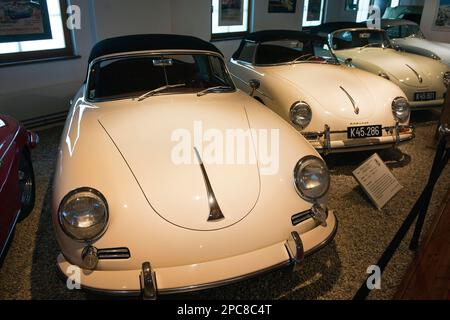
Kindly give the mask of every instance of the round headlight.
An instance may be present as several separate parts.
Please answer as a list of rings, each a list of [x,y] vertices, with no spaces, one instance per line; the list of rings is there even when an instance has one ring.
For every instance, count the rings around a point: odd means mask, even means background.
[[[329,189],[330,183],[330,178],[328,168],[323,160],[314,156],[307,156],[300,160],[297,164],[294,171],[295,184],[297,191],[302,198],[308,201],[312,201],[313,202],[325,196]]]
[[[450,86],[450,71],[449,71],[445,73],[443,78],[444,84],[447,88],[448,87]]]
[[[60,225],[63,231],[71,238],[78,241],[92,241],[98,239],[105,231],[107,227],[109,218],[108,207],[106,200],[100,192],[90,188],[81,188],[69,193],[62,201],[58,212]]]
[[[392,103],[392,110],[395,120],[402,123],[407,122],[410,116],[410,107],[409,103],[407,99],[402,97],[396,97]]]
[[[298,126],[302,129],[306,128],[310,123],[312,119],[312,112],[310,107],[307,103],[303,102],[297,102],[292,105],[290,112],[290,115],[292,123]]]

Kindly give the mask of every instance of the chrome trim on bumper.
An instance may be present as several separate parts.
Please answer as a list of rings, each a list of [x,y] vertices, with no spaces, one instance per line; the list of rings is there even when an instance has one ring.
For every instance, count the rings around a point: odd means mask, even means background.
[[[169,295],[194,292],[225,286],[251,279],[263,275],[286,267],[298,265],[287,247],[287,244],[285,244],[287,252],[291,258],[285,261],[270,267],[237,277],[219,281],[199,285],[183,287],[172,289],[157,289],[156,284],[156,280],[153,282],[155,286],[155,294],[160,295]],[[109,296],[136,297],[142,297],[144,292],[136,290],[123,291],[96,289],[81,285],[82,289],[88,292],[95,294]],[[338,220],[335,215],[336,222],[332,232],[330,234],[324,241],[304,253],[302,260],[318,252],[333,240],[338,230]],[[67,276],[57,267],[59,273],[65,282],[67,280]]]
[[[391,145],[395,146],[401,143],[415,139],[415,127],[410,125],[402,125],[396,124],[395,126],[385,127],[381,129],[393,137],[393,142],[388,142],[388,143],[376,141],[374,140],[387,136],[354,140],[354,145],[350,145],[339,148],[332,148],[332,143],[331,134],[346,134],[348,130],[338,130],[334,131],[326,124],[324,127],[324,131],[310,132],[300,132],[309,142],[316,142],[320,143],[321,147],[316,147],[316,149],[322,151],[325,155],[333,151],[357,149],[368,147]],[[405,138],[402,142],[400,130],[405,129],[411,130],[411,137]],[[353,140],[334,140],[337,141],[341,141],[345,144]],[[323,140],[321,141],[322,136]]]
[[[142,266],[142,270],[140,276],[140,283],[141,287],[142,297],[145,300],[156,300],[157,296],[156,276],[154,271],[153,271],[149,262],[145,262]]]

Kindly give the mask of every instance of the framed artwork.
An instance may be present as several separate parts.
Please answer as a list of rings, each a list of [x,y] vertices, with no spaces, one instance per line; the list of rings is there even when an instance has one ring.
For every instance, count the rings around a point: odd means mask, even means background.
[[[295,13],[296,11],[296,5],[297,1],[295,0],[269,0],[269,7],[268,12],[271,13]]]
[[[243,25],[243,0],[219,0],[219,26],[228,26]]]
[[[321,21],[322,12],[322,8],[323,0],[309,0],[307,11],[307,21]]]
[[[345,5],[345,10],[348,11],[358,11],[359,5],[359,0],[346,0]]]
[[[436,16],[433,29],[435,30],[442,31],[450,31],[450,0],[440,0],[439,5],[437,9]]]
[[[46,0],[24,0],[20,1],[16,0],[0,0],[0,43],[50,39],[52,38],[51,28]]]

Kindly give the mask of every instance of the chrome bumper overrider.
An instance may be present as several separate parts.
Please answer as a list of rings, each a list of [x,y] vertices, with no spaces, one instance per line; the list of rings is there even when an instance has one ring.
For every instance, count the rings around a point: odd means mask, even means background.
[[[389,135],[382,136],[382,137],[347,140],[340,139],[332,140],[332,134],[346,134],[348,130],[343,130],[333,131],[330,126],[326,124],[324,127],[324,131],[312,132],[302,132],[302,134],[317,150],[326,154],[333,152],[346,151],[360,149],[382,147],[388,145],[396,146],[401,143],[409,141],[415,138],[415,126],[408,126],[397,124],[395,126],[385,127],[381,129]],[[337,147],[332,145],[339,141],[341,145]],[[388,141],[382,141],[383,139]]]
[[[292,232],[284,243],[280,243],[280,250],[284,247],[285,258],[278,260],[275,264],[238,276],[232,277],[222,280],[204,283],[204,284],[170,288],[158,287],[157,279],[161,276],[162,269],[153,269],[150,262],[143,262],[141,270],[113,271],[92,271],[82,270],[81,287],[85,290],[95,294],[119,296],[131,296],[140,297],[144,299],[156,299],[158,295],[176,294],[209,289],[226,285],[246,280],[285,267],[294,265],[294,267],[301,265],[305,257],[310,256],[324,247],[333,240],[338,228],[338,222],[334,214],[330,211],[329,224],[327,227],[318,226],[318,232],[324,232],[328,228],[327,235],[323,237],[321,242],[316,244],[312,247],[305,246],[305,239],[309,240],[311,235],[305,234],[301,235],[296,231]],[[63,271],[72,265],[61,254],[58,258],[58,268],[65,281],[70,275]],[[129,284],[121,290],[117,286],[113,289],[108,282],[116,277],[114,274],[124,279],[124,283]],[[100,284],[102,288],[96,286]],[[138,283],[137,287],[133,284]]]

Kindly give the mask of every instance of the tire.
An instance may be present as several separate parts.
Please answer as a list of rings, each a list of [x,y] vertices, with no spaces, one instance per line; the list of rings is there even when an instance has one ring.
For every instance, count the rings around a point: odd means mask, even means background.
[[[21,210],[19,220],[21,221],[30,215],[33,209],[35,204],[35,177],[30,154],[28,150],[24,149],[22,152],[19,162],[19,186],[20,194]]]

